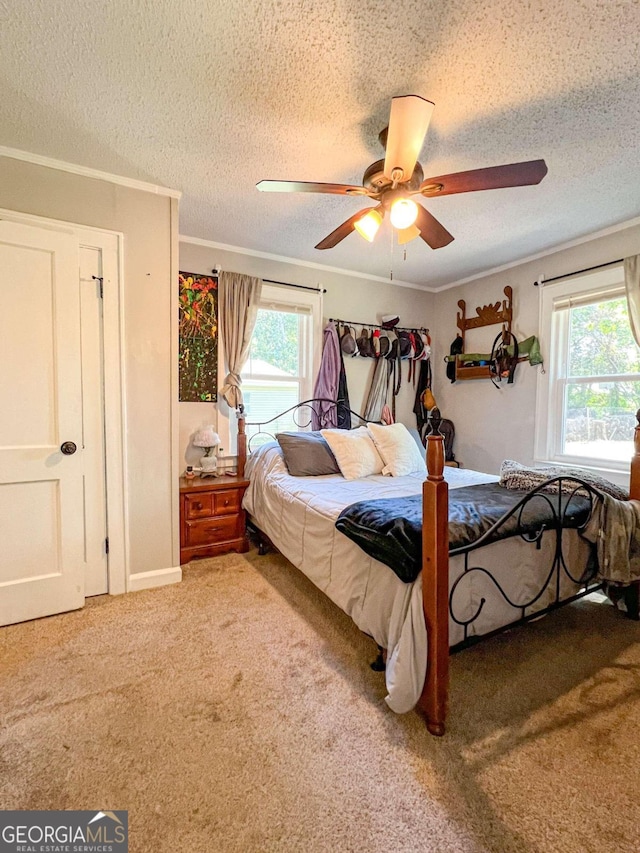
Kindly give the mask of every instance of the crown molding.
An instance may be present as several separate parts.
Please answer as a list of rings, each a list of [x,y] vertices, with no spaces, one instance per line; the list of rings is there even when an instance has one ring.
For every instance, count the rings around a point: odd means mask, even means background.
[[[435,292],[434,288],[400,280],[392,280],[379,276],[371,275],[351,270],[331,266],[318,263],[260,251],[181,234],[179,238],[179,242],[232,252],[277,262],[290,264],[365,280],[427,292]]]
[[[509,270],[513,269],[621,231],[640,225],[640,216],[566,242],[529,256],[455,281],[438,287],[417,284],[400,280],[390,280],[381,276],[369,275],[351,270],[325,265],[315,262],[307,261],[199,238],[180,235],[178,241],[237,253],[279,262],[286,263],[386,284],[432,293],[438,293]]]
[[[180,199],[182,195],[181,191],[153,184],[149,182],[114,174],[96,169],[66,162],[45,156],[0,145],[0,156],[25,162],[81,176],[104,181],[130,188],[176,199]]]
[[[554,247],[516,261],[452,282],[434,290],[433,292],[440,292],[491,276],[550,256],[558,253],[636,226],[640,226],[640,216],[592,233],[558,245]]]

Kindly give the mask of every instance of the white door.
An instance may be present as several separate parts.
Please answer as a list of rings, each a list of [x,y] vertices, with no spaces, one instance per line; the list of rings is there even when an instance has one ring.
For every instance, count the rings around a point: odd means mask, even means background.
[[[10,624],[84,606],[84,523],[81,344],[78,238],[73,235],[4,220],[0,222],[0,624]]]

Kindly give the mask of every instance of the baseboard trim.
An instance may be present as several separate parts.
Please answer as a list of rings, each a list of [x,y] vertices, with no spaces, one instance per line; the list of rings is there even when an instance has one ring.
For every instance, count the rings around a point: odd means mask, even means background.
[[[133,574],[129,578],[128,591],[131,592],[177,583],[182,580],[182,570],[180,566]]]

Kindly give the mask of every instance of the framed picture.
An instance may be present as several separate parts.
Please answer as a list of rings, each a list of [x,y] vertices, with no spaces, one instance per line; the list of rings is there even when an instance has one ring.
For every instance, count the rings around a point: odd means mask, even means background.
[[[187,272],[179,272],[179,400],[183,402],[215,402],[217,398],[218,311],[218,286],[217,279],[210,276]]]

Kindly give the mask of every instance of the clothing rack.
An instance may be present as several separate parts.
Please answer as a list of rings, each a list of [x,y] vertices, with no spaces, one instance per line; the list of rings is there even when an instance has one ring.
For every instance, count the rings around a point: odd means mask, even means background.
[[[345,320],[339,319],[329,318],[329,322],[335,322],[337,325],[348,326],[355,329],[357,327],[362,327],[387,331],[405,331],[409,332],[416,331],[424,332],[425,334],[429,334],[429,329],[425,327],[415,326],[406,327],[398,326],[389,327],[378,324]]]
[[[543,276],[534,282],[534,286],[538,287],[562,279],[603,268],[624,262],[624,259],[617,259],[612,261],[593,266],[553,277],[547,279]]]
[[[297,284],[287,283],[275,280],[267,279],[262,279],[263,282],[288,287],[310,291],[323,294],[327,292],[325,288],[306,286]],[[217,279],[220,271],[220,270],[213,268],[212,273]]]

